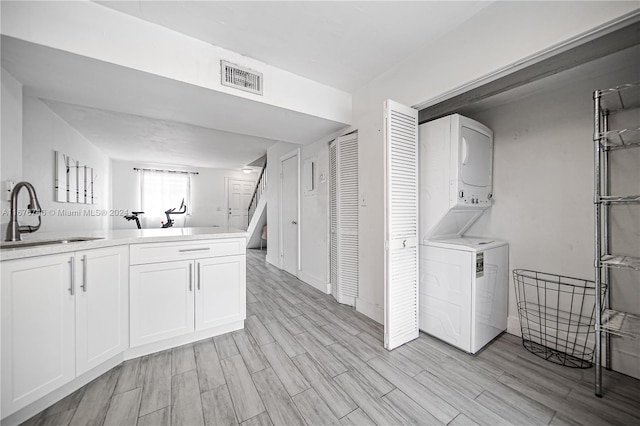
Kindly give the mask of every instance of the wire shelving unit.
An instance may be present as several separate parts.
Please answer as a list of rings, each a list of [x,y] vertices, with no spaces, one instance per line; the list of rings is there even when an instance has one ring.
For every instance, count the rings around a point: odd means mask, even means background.
[[[630,114],[623,112],[640,109],[640,81],[607,89],[594,91],[594,170],[595,274],[595,291],[597,295],[604,289],[608,290],[605,299],[596,298],[595,319],[595,395],[602,397],[602,338],[606,341],[605,367],[611,368],[611,335],[635,339],[640,339],[640,315],[614,309],[611,305],[611,294],[614,290],[611,285],[611,268],[617,268],[640,271],[640,253],[612,253],[611,205],[621,205],[640,204],[640,194],[611,194],[610,172],[611,168],[610,153],[617,150],[639,148],[640,144],[640,110]],[[614,129],[610,129],[610,117],[619,114],[623,117],[617,121],[616,128],[621,124],[630,124]],[[639,179],[637,171],[630,170],[629,179]]]

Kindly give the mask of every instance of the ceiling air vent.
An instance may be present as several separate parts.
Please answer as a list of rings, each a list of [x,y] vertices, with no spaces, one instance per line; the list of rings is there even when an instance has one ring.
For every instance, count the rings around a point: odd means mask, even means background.
[[[221,61],[221,84],[227,86],[261,95],[263,94],[263,75],[259,73],[226,61]]]

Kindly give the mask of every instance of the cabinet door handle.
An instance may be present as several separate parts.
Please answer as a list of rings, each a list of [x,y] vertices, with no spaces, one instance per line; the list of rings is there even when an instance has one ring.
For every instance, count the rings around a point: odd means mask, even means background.
[[[82,261],[83,263],[83,281],[81,285],[82,290],[83,288],[83,292],[87,292],[87,255],[83,255]]]
[[[200,290],[201,286],[200,284],[201,280],[201,276],[200,265],[201,267],[200,263],[197,263],[197,289]]]
[[[202,251],[206,251],[210,250],[210,247],[203,247],[201,248],[185,249],[181,249],[178,251],[182,253],[185,252],[189,252]]]
[[[193,291],[193,284],[192,269],[193,265],[191,262],[189,265],[189,291]]]
[[[71,270],[70,285],[69,291],[72,296],[75,294],[75,258],[73,255],[70,259],[70,266]]]

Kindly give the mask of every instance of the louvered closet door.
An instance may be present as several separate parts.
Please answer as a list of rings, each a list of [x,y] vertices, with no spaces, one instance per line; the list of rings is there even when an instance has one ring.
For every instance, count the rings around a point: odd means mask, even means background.
[[[330,271],[331,293],[336,299],[338,292],[338,277],[337,273],[338,269],[338,256],[337,219],[337,175],[336,171],[337,151],[337,141],[333,141],[330,145],[329,149],[330,161],[329,191],[330,207]]]
[[[358,264],[358,202],[359,198],[358,189],[358,146],[357,133],[343,136],[337,139],[337,160],[336,164],[337,172],[337,222],[338,248],[337,252],[338,260],[338,281],[337,302],[353,306],[358,295],[359,277]]]
[[[333,296],[340,303],[353,306],[358,295],[359,278],[358,265],[358,152],[357,132],[339,138],[330,145],[330,228],[331,232],[330,251],[330,275]]]
[[[390,350],[418,337],[419,333],[418,322],[418,248],[417,244],[418,202],[418,111],[387,99],[385,103],[385,180],[386,188],[385,211],[385,306],[384,342],[386,348]]]

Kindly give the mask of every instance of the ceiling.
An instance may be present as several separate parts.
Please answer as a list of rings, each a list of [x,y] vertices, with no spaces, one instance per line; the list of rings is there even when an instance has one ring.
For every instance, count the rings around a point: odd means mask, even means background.
[[[167,164],[167,157],[171,158],[170,164],[188,165],[194,167],[227,168],[232,165],[236,168],[244,166],[263,155],[267,148],[273,144],[273,140],[261,138],[169,121],[157,120],[130,114],[125,114],[48,100],[44,102],[58,115],[72,126],[86,138],[98,146],[112,159],[129,161],[133,158],[139,159],[144,158],[147,163]]]
[[[342,129],[344,124],[245,99],[89,58],[11,38],[2,35],[2,66],[25,86],[25,94],[47,100],[48,106],[87,139],[112,158],[144,162],[151,156],[160,164],[239,169],[263,155],[269,147],[280,140],[305,144]],[[149,155],[141,137],[147,128],[154,128],[154,151]],[[174,151],[176,134],[159,130],[180,128],[181,135],[187,143],[180,144],[182,151]]]
[[[2,66],[24,84],[26,94],[43,98],[51,109],[86,138],[112,158],[163,164],[223,168],[241,168],[265,154],[268,147],[279,141],[307,144],[345,128],[344,124],[199,87],[90,58],[2,36]],[[301,76],[352,93],[409,55],[421,45],[432,43],[486,7],[491,2],[315,2],[107,1],[99,4],[258,60]]]
[[[242,54],[315,81],[352,93],[408,56],[422,45],[433,42],[461,24],[492,2],[485,1],[234,1],[97,1],[102,5],[131,15],[226,49]]]

